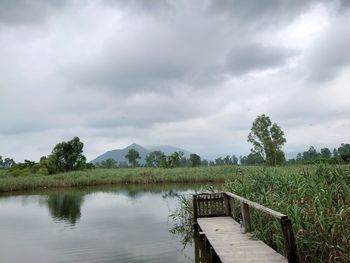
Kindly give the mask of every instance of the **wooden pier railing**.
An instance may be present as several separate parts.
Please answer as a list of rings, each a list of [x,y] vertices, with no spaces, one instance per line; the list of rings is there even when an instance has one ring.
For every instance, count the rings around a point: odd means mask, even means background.
[[[235,216],[236,208],[234,205],[235,201],[240,202],[241,212],[241,218],[243,226],[243,233],[247,233],[252,231],[250,216],[250,207],[261,211],[279,220],[281,225],[281,229],[284,241],[285,255],[289,263],[299,263],[299,259],[296,246],[296,242],[294,236],[291,221],[288,216],[252,201],[232,193],[228,192],[224,192],[222,193],[205,193],[193,195],[193,209],[194,223],[197,223],[198,218],[230,216],[234,218]]]

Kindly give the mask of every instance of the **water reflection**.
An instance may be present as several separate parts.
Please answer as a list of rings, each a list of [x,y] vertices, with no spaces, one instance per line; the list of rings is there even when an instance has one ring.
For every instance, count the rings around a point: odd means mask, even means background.
[[[92,189],[86,188],[81,189],[61,190],[57,192],[48,194],[48,196],[45,203],[49,210],[50,214],[55,221],[59,221],[66,222],[74,226],[79,220],[81,216],[81,206],[83,205],[85,196],[92,193],[97,191],[99,189],[98,191],[108,193],[116,193],[122,194],[126,196],[131,200],[135,200],[142,197],[147,192],[156,194],[161,193],[162,199],[171,199],[179,197],[178,191],[184,191],[187,187],[179,185],[168,186],[164,185],[160,186],[138,186],[132,185],[134,186],[120,187],[122,188],[116,187],[112,188],[108,187],[97,188],[98,189],[93,188]],[[175,187],[175,189],[168,189],[168,187]]]
[[[190,232],[182,231],[180,224],[174,226],[168,215],[176,209],[178,196],[184,194],[188,196],[202,187],[202,185],[176,185],[138,185],[89,188],[77,188],[50,190],[0,195],[0,232],[1,262],[117,262],[121,263],[126,262],[164,262],[173,263],[194,262],[193,240]],[[184,235],[183,240],[179,234],[181,230]]]
[[[50,213],[53,219],[61,221],[68,222],[74,226],[81,217],[81,206],[84,201],[84,197],[79,194],[53,194],[48,196],[47,201],[47,205]]]

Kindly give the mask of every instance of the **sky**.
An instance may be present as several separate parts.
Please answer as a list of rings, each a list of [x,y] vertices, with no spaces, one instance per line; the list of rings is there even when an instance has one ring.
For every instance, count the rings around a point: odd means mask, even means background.
[[[149,1],[97,0],[0,0],[0,155],[13,158],[17,161],[38,160],[41,156],[48,155],[57,143],[78,136],[85,143],[84,152],[89,161],[108,150],[125,147],[134,142],[143,145],[174,145],[210,158],[228,154],[247,155],[252,147],[246,140],[254,120],[258,115],[266,114],[284,130],[287,141],[283,148],[289,158],[311,146],[333,148],[350,141],[350,0],[224,0],[220,1],[200,0]]]

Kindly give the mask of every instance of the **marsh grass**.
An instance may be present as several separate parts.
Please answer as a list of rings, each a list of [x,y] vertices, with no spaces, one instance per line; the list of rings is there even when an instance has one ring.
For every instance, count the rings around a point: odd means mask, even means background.
[[[30,175],[14,175],[5,171],[0,171],[0,192],[26,190],[31,190],[43,188],[72,187],[99,185],[122,184],[142,184],[165,183],[199,183],[224,182],[235,176],[240,171],[237,167],[231,166],[222,166],[220,167],[179,168],[170,169],[154,168],[129,168],[107,169],[99,169],[79,171],[52,175],[28,174]]]
[[[319,165],[317,166],[297,166],[270,168],[258,167],[245,167],[236,172],[235,176],[222,185],[220,191],[229,191],[288,215],[292,221],[294,233],[297,242],[299,254],[304,262],[350,262],[350,165],[339,166]],[[252,226],[255,236],[283,254],[284,249],[280,221],[252,208],[250,210]],[[182,198],[179,207],[174,214],[178,217],[184,215],[188,216],[187,220],[177,221],[188,223],[182,227],[178,226],[180,230],[188,229],[191,222],[192,212],[189,212],[190,196],[184,202]],[[234,206],[236,220],[241,219],[240,205],[237,201]]]

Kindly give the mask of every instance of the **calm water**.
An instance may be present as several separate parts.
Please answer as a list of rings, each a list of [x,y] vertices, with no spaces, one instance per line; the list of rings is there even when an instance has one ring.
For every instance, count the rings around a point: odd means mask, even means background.
[[[171,234],[173,223],[169,218],[169,214],[175,209],[178,203],[177,195],[195,191],[193,186],[173,186],[141,187],[122,187],[91,189],[74,189],[20,194],[9,196],[0,196],[0,262],[122,262],[194,262],[194,248],[190,245],[183,247],[180,236]]]

